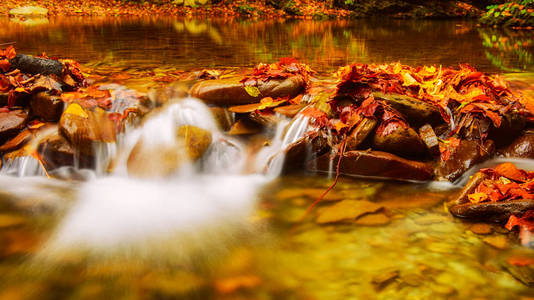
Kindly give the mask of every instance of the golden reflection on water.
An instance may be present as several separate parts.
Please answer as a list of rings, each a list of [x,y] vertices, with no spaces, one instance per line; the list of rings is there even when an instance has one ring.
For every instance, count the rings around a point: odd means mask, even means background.
[[[381,63],[396,61],[414,65],[431,64],[454,65],[461,63],[469,63],[482,70],[491,72],[532,71],[534,63],[532,56],[533,47],[530,34],[476,27],[474,23],[462,21],[386,20],[331,20],[327,21],[295,20],[226,20],[107,18],[88,18],[64,17],[30,25],[25,25],[6,18],[0,20],[0,43],[15,42],[20,53],[40,54],[45,51],[49,56],[70,57],[85,63],[94,62],[110,65],[116,64],[126,67],[139,67],[170,66],[180,69],[253,66],[259,62],[274,62],[280,57],[293,56],[311,65],[318,71],[331,71],[350,62]]]

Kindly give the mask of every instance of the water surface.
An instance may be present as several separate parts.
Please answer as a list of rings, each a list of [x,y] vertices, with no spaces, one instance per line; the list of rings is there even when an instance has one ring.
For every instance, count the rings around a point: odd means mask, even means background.
[[[299,176],[284,176],[262,186],[250,195],[251,186],[258,183],[248,180],[238,181],[229,189],[236,189],[229,195],[251,198],[254,209],[246,216],[231,207],[223,213],[214,209],[211,229],[203,230],[196,224],[186,230],[166,232],[170,224],[179,224],[180,214],[169,210],[181,207],[167,202],[178,201],[200,209],[195,184],[214,194],[230,187],[198,181],[190,185],[180,181],[164,194],[170,183],[148,182],[142,183],[163,189],[153,195],[141,186],[129,189],[120,182],[112,182],[108,195],[109,181],[92,182],[108,201],[95,206],[90,202],[81,202],[78,193],[86,189],[82,182],[0,177],[0,299],[7,299],[335,299],[515,299],[532,295],[533,290],[521,282],[523,270],[509,264],[510,257],[534,257],[533,251],[519,245],[516,236],[497,226],[490,225],[490,233],[481,236],[470,229],[473,224],[452,218],[443,205],[457,190],[432,188],[424,185],[343,178],[326,200],[301,221],[308,207],[333,180],[320,175],[304,174]],[[431,64],[442,65],[470,64],[486,72],[528,72],[534,70],[532,34],[479,28],[473,23],[461,21],[358,20],[354,21],[273,21],[142,19],[116,18],[59,18],[40,25],[26,26],[4,19],[0,20],[0,43],[15,42],[19,53],[38,54],[45,51],[51,57],[73,58],[93,68],[187,70],[191,69],[249,67],[259,62],[272,62],[283,56],[294,56],[325,75],[350,62],[381,63],[396,61],[413,65]],[[317,225],[317,216],[340,200],[370,201],[381,206],[378,218],[367,218],[336,225]],[[103,251],[79,247],[51,250],[49,242],[65,231],[72,241],[107,239]],[[159,235],[153,239],[136,239],[138,233],[149,232],[157,227]],[[84,204],[96,212],[69,219]],[[83,229],[99,234],[72,236]],[[220,215],[233,217],[235,222],[221,222]]]

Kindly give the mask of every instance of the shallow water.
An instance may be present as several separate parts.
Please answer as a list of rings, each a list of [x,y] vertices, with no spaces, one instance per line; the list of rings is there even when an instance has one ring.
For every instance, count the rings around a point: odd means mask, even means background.
[[[175,182],[144,181],[137,184],[108,178],[82,182],[0,176],[0,299],[295,299],[515,299],[532,295],[534,291],[519,280],[534,277],[532,269],[514,267],[508,262],[512,257],[534,258],[534,251],[520,246],[516,236],[499,226],[490,226],[491,234],[473,234],[472,224],[455,219],[446,211],[444,204],[457,190],[446,187],[350,179],[342,179],[335,188],[311,214],[301,221],[306,209],[331,183],[332,179],[306,174],[281,177],[256,189],[258,181],[251,177],[237,178],[230,183],[214,177]],[[487,72],[526,72],[534,70],[532,34],[477,28],[473,23],[458,21],[400,21],[396,20],[318,21],[218,21],[155,19],[67,19],[50,19],[49,24],[26,26],[0,19],[0,43],[15,41],[19,52],[73,58],[93,67],[110,67],[126,71],[130,68],[149,70],[160,68],[183,70],[217,67],[246,67],[261,62],[272,62],[283,56],[295,56],[321,73],[326,73],[352,61],[369,63],[399,61],[406,64],[449,64],[468,63]],[[341,200],[370,201],[378,206],[378,212],[347,223],[319,225],[318,217]],[[208,221],[191,215],[191,226],[184,231],[181,211],[191,207],[210,212],[205,216],[217,216]],[[206,207],[212,197],[222,200],[220,208]],[[100,249],[85,247],[83,243],[98,244]]]

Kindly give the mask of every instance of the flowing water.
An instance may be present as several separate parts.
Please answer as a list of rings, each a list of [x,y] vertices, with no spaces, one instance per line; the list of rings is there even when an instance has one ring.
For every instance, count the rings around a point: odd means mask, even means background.
[[[278,126],[264,133],[271,138],[271,145],[252,155],[244,141],[226,135],[217,128],[208,108],[196,99],[182,97],[146,119],[140,127],[127,129],[117,143],[99,145],[99,163],[96,171],[63,168],[52,175],[64,179],[47,179],[35,158],[25,157],[1,169],[0,182],[0,299],[474,299],[516,299],[533,295],[534,291],[522,282],[533,277],[509,263],[511,258],[534,257],[533,251],[518,244],[517,238],[499,226],[491,225],[484,235],[474,234],[473,224],[452,218],[443,205],[457,190],[455,185],[398,183],[384,181],[342,178],[336,187],[304,221],[299,222],[308,207],[333,181],[321,175],[308,174],[280,176],[284,148],[308,129],[308,118],[283,119]],[[487,72],[523,72],[526,84],[532,84],[526,72],[533,71],[531,34],[478,28],[469,22],[431,21],[222,21],[158,19],[68,19],[52,19],[31,27],[0,18],[0,43],[16,41],[18,52],[33,54],[45,51],[48,55],[73,58],[91,67],[124,72],[161,72],[218,67],[230,68],[251,66],[259,62],[272,62],[283,56],[295,56],[324,75],[351,61],[450,65],[467,62]],[[126,159],[140,138],[160,147],[176,144],[174,129],[182,125],[193,125],[212,132],[212,143],[201,164],[184,164],[167,176],[141,179],[129,176]],[[321,225],[316,222],[317,215],[341,200],[367,200],[383,207],[380,212],[340,225]],[[140,90],[155,84],[141,77],[118,83]],[[110,175],[105,172],[109,160],[116,166]],[[520,161],[528,168],[531,161]]]

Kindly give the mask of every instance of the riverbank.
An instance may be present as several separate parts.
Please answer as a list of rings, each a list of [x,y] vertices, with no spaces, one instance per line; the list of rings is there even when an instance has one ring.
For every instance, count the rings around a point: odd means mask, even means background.
[[[458,1],[441,1],[437,3],[428,4],[407,0],[402,1],[398,0],[382,1],[369,0],[361,1],[323,1],[309,0],[261,1],[245,1],[241,0],[233,1],[183,0],[136,1],[106,0],[81,1],[63,0],[5,0],[0,8],[0,15],[9,15],[9,10],[23,6],[37,6],[48,9],[48,14],[54,16],[198,16],[277,18],[281,17],[312,18],[351,18],[371,16],[388,16],[402,18],[475,18],[481,16],[483,7],[476,7],[468,2]]]

